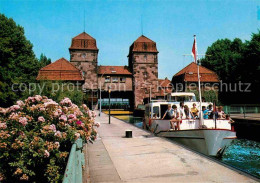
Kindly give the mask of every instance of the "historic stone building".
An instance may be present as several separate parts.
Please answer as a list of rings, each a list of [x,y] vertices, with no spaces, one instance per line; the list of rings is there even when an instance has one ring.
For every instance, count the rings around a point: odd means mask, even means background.
[[[142,35],[130,46],[128,58],[129,68],[133,75],[133,91],[135,95],[134,98],[134,102],[135,106],[138,104],[142,104],[144,99],[147,98],[156,98],[156,97],[158,93],[158,51],[156,45],[156,43],[148,38]]]
[[[170,80],[166,79],[158,79],[158,53],[156,42],[142,35],[132,43],[129,49],[128,60],[128,66],[106,66],[98,65],[98,49],[96,40],[85,32],[83,32],[72,39],[71,45],[69,49],[70,57],[70,62],[63,58],[56,61],[41,69],[39,72],[37,79],[72,81],[81,83],[83,90],[88,97],[89,105],[96,106],[98,100],[101,92],[102,101],[103,105],[107,105],[108,99],[108,88],[111,88],[111,100],[112,104],[124,103],[125,104],[132,109],[138,107],[139,104],[143,104],[151,99],[164,99],[164,96],[172,91],[172,86]],[[172,82],[186,82],[191,81],[185,78],[190,78],[196,74],[194,63],[182,70],[173,77]],[[205,74],[205,78],[212,78],[213,83],[219,80],[215,74],[202,67],[202,72],[204,72],[202,79],[203,80]]]
[[[84,32],[73,38],[72,39],[71,45],[69,49],[70,55],[70,62],[74,65],[80,70],[82,71],[82,75],[85,81],[84,86],[84,88],[88,89],[97,90],[98,84],[98,49],[96,44],[96,40],[85,32]]]

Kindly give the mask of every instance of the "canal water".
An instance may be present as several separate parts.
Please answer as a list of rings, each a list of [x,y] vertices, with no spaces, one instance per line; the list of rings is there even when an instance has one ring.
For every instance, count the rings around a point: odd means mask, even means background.
[[[231,166],[246,172],[259,178],[260,178],[260,142],[253,141],[245,139],[237,139],[232,142],[232,143],[226,150],[222,157],[219,161],[221,161]],[[131,123],[140,128],[142,128],[142,118],[138,117],[134,117],[129,115],[124,116],[120,115],[117,116],[113,116],[126,122],[127,122]]]

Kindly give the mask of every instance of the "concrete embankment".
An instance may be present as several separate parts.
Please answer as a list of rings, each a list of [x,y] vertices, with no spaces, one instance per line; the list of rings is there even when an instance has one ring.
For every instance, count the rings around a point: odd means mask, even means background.
[[[199,154],[193,152],[166,139],[154,136],[150,133],[141,129],[112,117],[111,118],[111,124],[108,124],[108,117],[105,113],[101,117],[96,117],[96,121],[101,123],[101,125],[98,129],[99,137],[93,144],[88,144],[85,150],[89,171],[89,178],[90,182],[173,182],[258,182],[250,178],[226,167]],[[133,138],[124,138],[125,130],[133,130]]]

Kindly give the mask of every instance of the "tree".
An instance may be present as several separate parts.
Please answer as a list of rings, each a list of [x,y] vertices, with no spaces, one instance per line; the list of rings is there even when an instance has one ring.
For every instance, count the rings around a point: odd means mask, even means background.
[[[23,83],[27,84],[35,80],[39,69],[40,65],[32,49],[33,47],[29,40],[27,40],[24,34],[24,30],[21,26],[16,24],[12,18],[8,18],[4,15],[0,13],[0,38],[1,36],[0,43],[0,102],[1,106],[8,106],[18,99],[22,94],[21,92],[14,92],[12,89],[12,85],[15,83]]]
[[[236,38],[232,41],[227,39],[218,40],[208,47],[206,54],[211,56],[206,56],[202,61],[202,65],[216,72],[220,78],[223,82],[228,84],[234,88],[240,82],[244,84],[248,83],[252,84],[250,88],[251,92],[245,92],[246,86],[245,84],[241,91],[232,92],[220,91],[219,98],[223,104],[232,103],[256,103],[260,102],[260,97],[257,97],[260,90],[260,83],[259,79],[260,71],[260,32],[258,29],[258,33],[252,34],[251,40],[244,43],[238,38]],[[238,86],[236,89],[238,90]]]
[[[42,55],[41,53],[39,61],[40,65],[40,69],[41,68],[49,64],[51,64],[51,59],[46,57],[43,53]]]

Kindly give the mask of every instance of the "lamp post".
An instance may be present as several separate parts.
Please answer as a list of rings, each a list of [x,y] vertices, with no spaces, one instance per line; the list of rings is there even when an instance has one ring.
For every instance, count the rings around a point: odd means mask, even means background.
[[[101,116],[102,111],[101,102],[102,98],[101,100],[101,95],[102,85],[101,85],[103,74],[104,76],[105,72],[101,75],[100,80],[100,100],[99,104],[100,102],[99,111],[99,116]]]
[[[110,97],[111,89],[109,85],[108,89],[109,95],[109,125],[111,121],[110,112]]]

